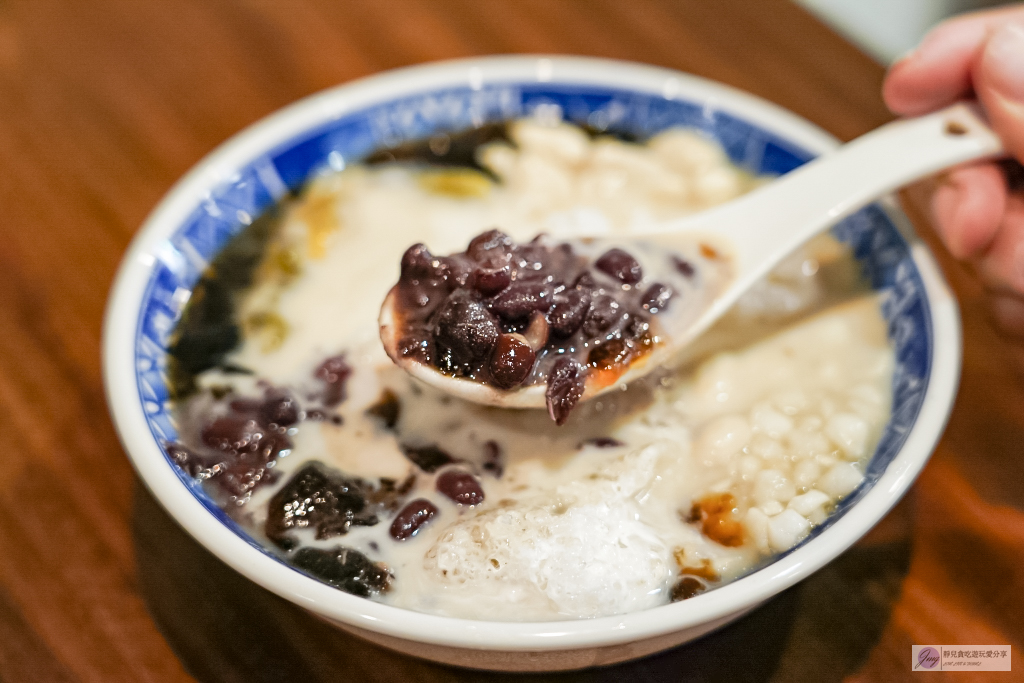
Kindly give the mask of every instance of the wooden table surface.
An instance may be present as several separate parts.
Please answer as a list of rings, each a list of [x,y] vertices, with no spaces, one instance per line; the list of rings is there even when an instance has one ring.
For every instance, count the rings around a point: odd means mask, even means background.
[[[122,253],[142,219],[176,179],[218,143],[261,117],[302,96],[380,70],[437,59],[494,53],[577,53],[637,60],[691,72],[746,89],[802,115],[846,140],[889,119],[878,93],[884,70],[791,3],[775,0],[0,0],[0,652],[0,681],[291,681],[504,680],[518,677],[457,670],[394,654],[335,631],[237,575],[186,536],[142,488],[120,446],[107,413],[101,385],[100,325],[107,292]],[[963,304],[966,346],[962,387],[945,438],[911,493],[867,538],[813,577],[712,637],[645,660],[608,669],[540,677],[546,680],[760,681],[909,680],[910,644],[1024,644],[1024,382],[1010,371],[1009,348],[987,325],[980,290],[968,271],[944,257],[943,265]],[[904,196],[917,225],[928,233],[921,187]],[[1019,658],[1013,674],[975,674],[978,680],[995,681],[1024,676]]]

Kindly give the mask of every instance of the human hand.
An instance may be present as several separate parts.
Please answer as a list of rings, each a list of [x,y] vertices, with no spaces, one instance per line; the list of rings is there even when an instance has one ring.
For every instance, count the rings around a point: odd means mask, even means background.
[[[991,124],[1016,162],[984,163],[954,170],[945,176],[932,197],[933,218],[941,239],[952,254],[973,264],[987,292],[994,324],[1003,335],[1024,342],[1024,196],[1018,191],[1024,188],[1024,175],[1018,162],[1024,159],[1024,5],[966,15],[943,22],[927,35],[919,47],[893,65],[882,87],[886,103],[894,113],[909,116],[924,114],[962,99],[976,97],[985,108]]]

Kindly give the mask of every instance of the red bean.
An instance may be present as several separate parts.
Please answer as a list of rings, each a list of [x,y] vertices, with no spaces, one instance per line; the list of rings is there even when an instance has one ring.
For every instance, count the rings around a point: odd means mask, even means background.
[[[527,341],[519,334],[501,334],[496,343],[489,367],[490,374],[495,385],[503,389],[511,389],[523,383],[531,373],[536,358],[536,354]]]
[[[517,281],[505,289],[492,299],[489,308],[504,321],[522,321],[528,319],[534,311],[545,311],[551,306],[554,289],[552,285],[543,281]]]
[[[456,469],[447,469],[437,478],[436,487],[438,491],[459,505],[478,505],[484,501],[484,493],[478,481],[472,474]]]
[[[694,276],[696,272],[695,267],[688,261],[677,256],[673,256],[673,263],[677,271],[689,279]]]
[[[348,378],[352,374],[352,369],[347,363],[343,354],[325,360],[315,371],[315,376],[326,384],[322,398],[324,405],[332,407],[343,401],[346,396],[345,386]]]
[[[640,264],[629,254],[623,250],[614,247],[601,256],[594,264],[597,269],[615,278],[624,284],[632,285],[640,281],[643,276]]]
[[[403,541],[412,537],[439,512],[436,506],[427,499],[421,498],[410,502],[397,514],[389,530],[391,537],[398,541]]]
[[[621,306],[613,297],[606,295],[600,295],[594,299],[582,327],[584,335],[590,338],[596,338],[603,332],[607,331],[623,318],[624,312]]]
[[[407,281],[436,278],[440,276],[439,264],[424,244],[415,244],[407,249],[401,260],[401,279]]]
[[[674,293],[672,289],[660,283],[654,283],[646,290],[641,299],[641,307],[654,315],[666,308]]]
[[[483,444],[484,450],[484,461],[482,465],[483,469],[491,473],[497,478],[501,478],[504,468],[502,447],[496,441],[490,440]]]
[[[474,261],[481,264],[493,264],[507,260],[507,256],[511,251],[514,244],[510,237],[497,230],[490,230],[479,235],[470,242],[466,251],[467,256]]]
[[[499,293],[511,284],[511,270],[510,265],[506,264],[496,269],[492,268],[478,267],[474,270],[469,281],[470,286],[484,296],[493,296]]]
[[[472,365],[490,355],[501,331],[494,317],[481,302],[477,301],[466,290],[458,290],[450,297],[438,312],[434,332],[434,336],[440,356],[448,359],[449,368],[442,368],[451,372],[458,371],[462,365]]]
[[[558,337],[568,337],[577,331],[583,323],[591,304],[590,294],[586,290],[574,288],[553,296],[553,306],[548,313],[547,317],[552,333]]]
[[[548,380],[546,398],[549,415],[559,426],[565,423],[571,411],[582,396],[585,386],[586,369],[576,360],[569,357],[562,357],[555,362]]]
[[[299,406],[295,398],[289,392],[273,392],[259,405],[257,414],[260,424],[270,428],[286,428],[299,422],[300,411]]]

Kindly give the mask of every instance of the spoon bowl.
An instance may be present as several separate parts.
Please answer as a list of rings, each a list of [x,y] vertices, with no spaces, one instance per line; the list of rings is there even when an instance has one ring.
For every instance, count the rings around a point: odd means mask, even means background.
[[[729,260],[730,280],[699,297],[699,306],[670,306],[655,316],[658,339],[651,352],[638,357],[613,377],[588,378],[580,402],[610,391],[625,388],[628,384],[672,363],[682,351],[726,312],[755,283],[802,244],[880,196],[913,181],[954,166],[1005,154],[1003,145],[975,104],[961,103],[925,116],[891,122],[798,168],[775,181],[722,206],[691,217],[654,224],[648,231],[608,242],[606,246],[619,246],[631,253],[650,252],[652,246],[670,253],[690,252],[695,244],[710,243]],[[400,352],[398,334],[400,316],[395,286],[384,300],[379,320],[381,338],[388,355],[410,375],[450,395],[476,403],[506,408],[545,408],[547,387],[541,382],[506,390],[471,379],[452,376]]]

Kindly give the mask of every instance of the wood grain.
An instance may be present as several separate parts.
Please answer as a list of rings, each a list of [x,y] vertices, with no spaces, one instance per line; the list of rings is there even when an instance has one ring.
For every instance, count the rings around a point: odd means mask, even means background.
[[[577,53],[643,61],[712,77],[777,102],[847,140],[888,119],[879,95],[883,69],[787,1],[775,0],[96,0],[0,0],[0,652],[0,681],[276,681],[505,680],[519,677],[453,670],[388,652],[333,630],[232,572],[184,534],[137,482],[108,419],[100,382],[100,325],[108,287],[132,233],[170,185],[214,146],[253,121],[306,94],[385,69],[432,60],[493,53]],[[906,659],[911,643],[1024,643],[1024,389],[1008,369],[1010,349],[988,328],[972,274],[948,259],[944,264],[964,304],[966,343],[964,376],[958,403],[942,446],[911,494],[874,532],[826,569],[717,635],[647,660],[603,670],[539,677],[543,680],[895,680],[911,678]],[[926,187],[907,195],[917,223],[926,231]],[[1010,680],[1014,674],[987,674],[986,681]]]

